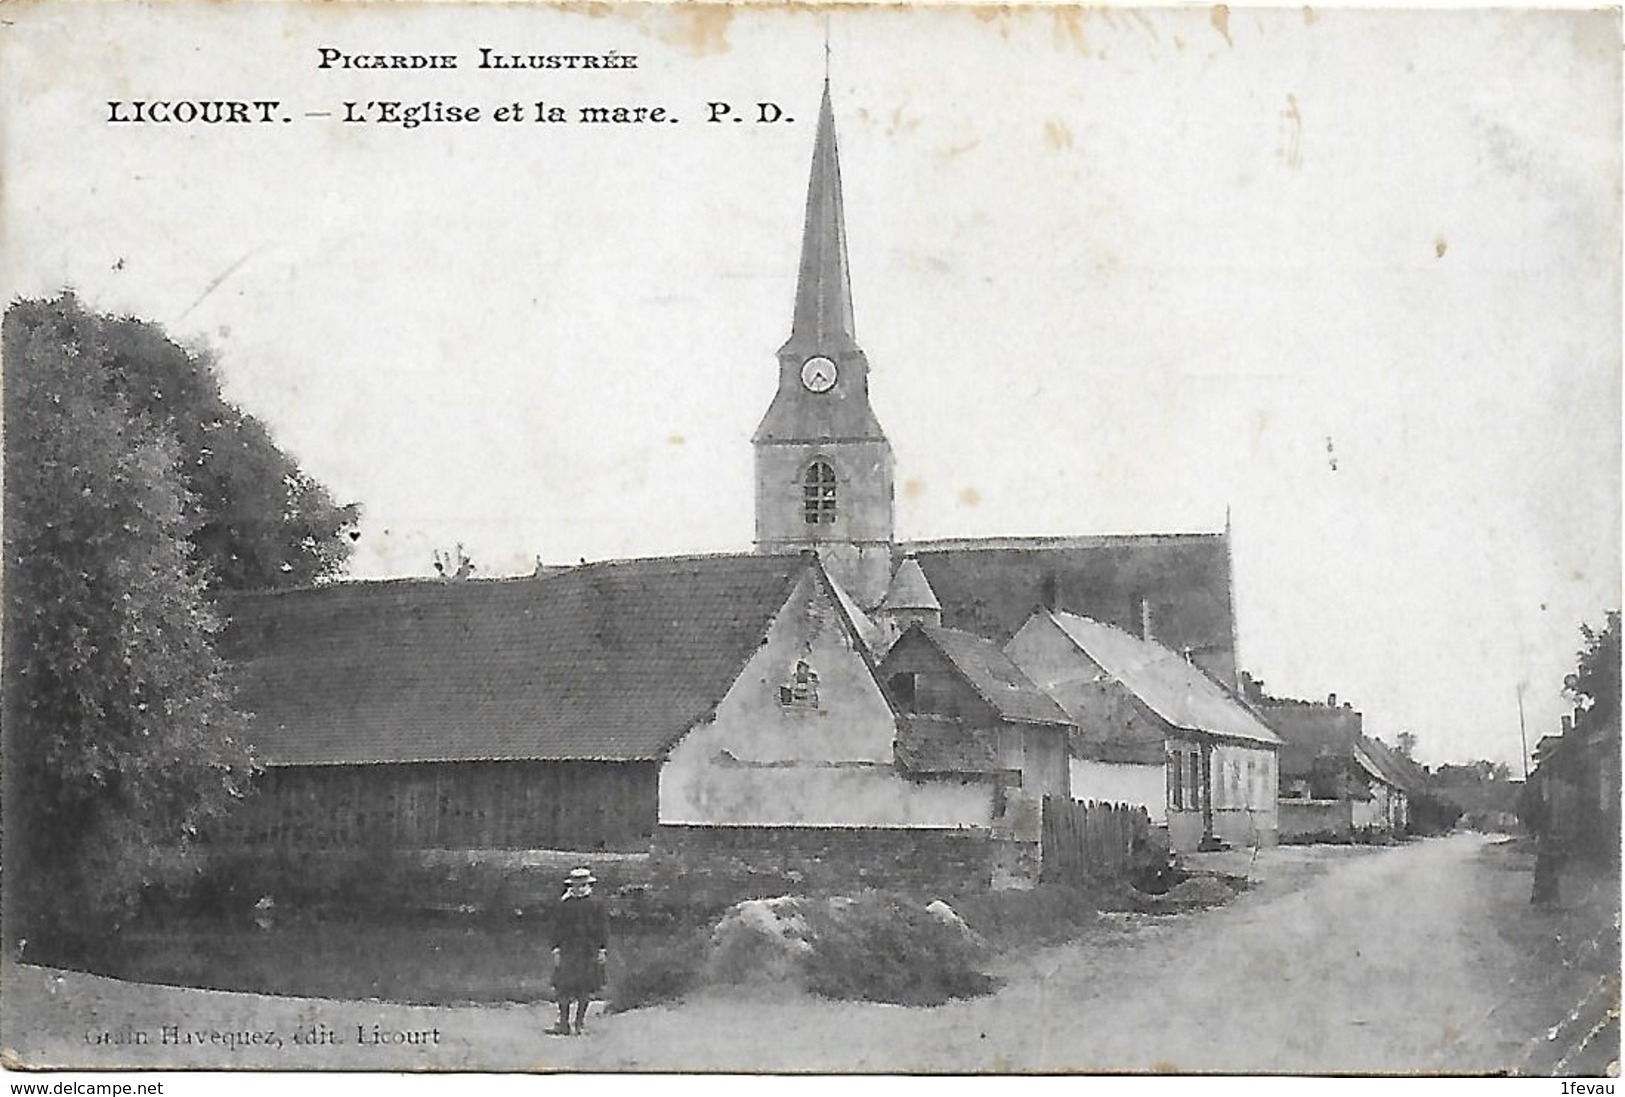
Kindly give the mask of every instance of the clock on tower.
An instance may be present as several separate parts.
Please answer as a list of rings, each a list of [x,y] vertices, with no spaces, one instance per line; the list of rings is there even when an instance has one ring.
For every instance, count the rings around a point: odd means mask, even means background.
[[[791,334],[779,351],[779,383],[773,400],[753,439],[756,469],[756,548],[760,552],[818,551],[833,578],[866,609],[879,603],[890,579],[893,530],[893,459],[890,446],[869,404],[867,358],[855,339],[840,177],[830,90],[826,80],[813,150]]]

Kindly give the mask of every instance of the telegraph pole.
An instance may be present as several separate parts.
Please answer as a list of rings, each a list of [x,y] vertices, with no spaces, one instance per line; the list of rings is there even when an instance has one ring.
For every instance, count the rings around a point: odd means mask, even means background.
[[[1522,754],[1521,753],[1523,777],[1527,781],[1529,774],[1528,766],[1529,756],[1523,699],[1525,683],[1520,681],[1516,689],[1517,698]]]

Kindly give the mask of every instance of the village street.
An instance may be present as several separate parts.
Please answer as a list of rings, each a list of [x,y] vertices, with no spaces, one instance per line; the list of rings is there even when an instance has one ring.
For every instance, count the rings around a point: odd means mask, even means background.
[[[822,1001],[786,991],[712,991],[676,1005],[595,1018],[585,1039],[540,1036],[553,1014],[547,1005],[428,1007],[267,997],[142,986],[24,966],[7,970],[7,1047],[35,1063],[156,1065],[181,1063],[292,1068],[975,1071],[1146,1070],[1270,1072],[1550,1070],[1556,1058],[1541,1035],[1570,1011],[1597,977],[1540,966],[1501,932],[1517,920],[1537,936],[1548,931],[1528,910],[1529,861],[1480,835],[1460,835],[1393,848],[1287,847],[1264,851],[1250,871],[1259,884],[1228,906],[1169,918],[1115,915],[1085,941],[1030,953],[1001,972],[1009,982],[996,996],[930,1009]],[[93,1043],[95,1033],[155,1032],[164,1023],[197,1029],[277,1031],[285,1046],[171,1048]],[[375,1025],[383,1032],[435,1032],[434,1040],[403,1047],[356,1040]],[[294,1045],[291,1034],[315,1024],[328,1025],[339,1037],[333,1046]],[[1230,871],[1249,868],[1247,854],[1230,852],[1212,866]]]

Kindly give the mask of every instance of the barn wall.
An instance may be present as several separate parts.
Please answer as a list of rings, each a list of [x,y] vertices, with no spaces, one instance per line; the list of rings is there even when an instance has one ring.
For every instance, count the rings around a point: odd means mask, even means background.
[[[384,764],[353,766],[272,767],[264,774],[259,793],[243,804],[218,834],[221,839],[309,847],[382,846],[394,848],[495,848],[635,851],[648,848],[656,820],[657,777],[655,763],[618,763],[517,761]]]
[[[992,808],[992,787],[984,782],[953,780],[912,781],[897,774],[894,763],[895,716],[837,615],[840,609],[810,574],[803,579],[770,628],[765,644],[753,655],[710,721],[695,728],[674,748],[659,775],[659,821],[663,824],[695,825],[937,827],[990,825]],[[817,675],[816,702],[781,703],[780,689],[793,681],[797,662],[805,661]]]

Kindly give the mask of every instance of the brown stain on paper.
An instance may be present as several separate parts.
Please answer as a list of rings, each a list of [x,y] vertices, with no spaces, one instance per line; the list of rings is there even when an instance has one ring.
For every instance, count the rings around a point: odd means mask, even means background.
[[[1091,52],[1084,32],[1084,22],[1089,12],[1080,8],[1071,7],[1057,9],[1053,14],[1053,30],[1056,49],[1070,49],[1080,54],[1087,55]]]
[[[1445,255],[1448,248],[1448,240],[1442,235],[1435,239],[1434,244],[1434,249],[1436,257],[1442,259]]]
[[[1044,125],[1044,135],[1046,143],[1049,147],[1057,151],[1072,147],[1073,143],[1073,137],[1069,128],[1060,119],[1048,119]]]
[[[1211,9],[1210,19],[1213,26],[1224,38],[1228,46],[1234,47],[1229,28],[1229,20],[1230,12],[1228,6],[1224,4],[1218,4]]]
[[[1288,168],[1295,169],[1300,168],[1302,164],[1302,118],[1298,103],[1294,94],[1287,94],[1287,107],[1281,112],[1282,126],[1281,143],[1278,154]]]
[[[902,493],[905,500],[912,501],[917,500],[925,494],[925,483],[918,478],[906,478],[902,486]]]
[[[725,4],[674,4],[662,10],[659,17],[663,21],[657,33],[661,40],[681,49],[693,57],[726,54],[730,49],[728,31],[734,16],[734,6]]]
[[[978,505],[981,501],[981,497],[978,491],[972,487],[967,487],[960,490],[958,494],[958,500],[961,505],[973,507]]]

